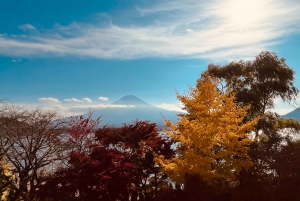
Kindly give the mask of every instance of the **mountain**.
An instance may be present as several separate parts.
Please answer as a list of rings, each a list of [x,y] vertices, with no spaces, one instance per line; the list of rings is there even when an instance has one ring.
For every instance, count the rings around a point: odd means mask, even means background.
[[[118,100],[112,103],[112,105],[126,105],[143,106],[152,106],[148,103],[147,103],[141,99],[133,95],[127,95]]]
[[[300,121],[300,108],[296,108],[296,109],[286,114],[281,116],[281,117],[285,118],[289,118],[296,119]]]
[[[127,95],[116,101],[110,104],[110,107],[101,109],[94,110],[93,117],[101,116],[101,120],[100,125],[104,125],[106,124],[111,125],[120,126],[124,123],[131,123],[136,120],[148,120],[151,122],[156,123],[160,127],[164,126],[164,121],[163,117],[164,117],[173,122],[176,122],[178,112],[166,110],[156,107],[148,103],[133,95]],[[89,114],[84,114],[85,117]]]

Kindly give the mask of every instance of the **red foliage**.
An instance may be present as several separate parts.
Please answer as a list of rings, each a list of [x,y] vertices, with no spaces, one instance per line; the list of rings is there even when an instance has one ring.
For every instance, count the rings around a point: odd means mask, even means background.
[[[109,146],[109,145],[117,148],[125,153],[128,153],[132,155],[138,155],[144,157],[147,152],[152,151],[163,151],[160,149],[164,148],[169,149],[168,144],[165,139],[162,138],[158,133],[157,127],[155,123],[150,123],[147,121],[137,121],[132,124],[124,124],[122,127],[118,128],[113,127],[105,126],[97,130],[95,134],[97,139],[101,144]]]
[[[68,127],[68,132],[67,139],[65,140],[71,149],[70,148],[70,152],[73,151],[81,152],[84,151],[89,152],[90,147],[95,143],[94,138],[94,132],[95,130],[98,126],[100,122],[100,118],[99,116],[96,120],[92,119],[93,112],[90,112],[87,118],[83,118],[85,117],[81,115],[79,116],[73,116],[69,118]]]
[[[101,128],[96,131],[96,138],[101,144],[106,146],[112,148],[116,149],[122,152],[124,156],[128,157],[135,165],[135,169],[133,169],[134,176],[135,180],[133,181],[139,192],[145,194],[145,196],[151,199],[157,194],[158,190],[158,184],[163,182],[165,177],[159,169],[158,165],[154,161],[154,155],[157,154],[163,155],[167,158],[171,157],[174,153],[171,147],[172,143],[165,139],[160,136],[158,132],[157,127],[155,123],[150,123],[147,121],[137,121],[132,124],[125,124],[119,128],[105,126]],[[152,183],[150,181],[151,179]]]
[[[131,200],[137,199],[138,193],[152,192],[151,198],[154,194],[153,188],[157,194],[158,182],[162,175],[159,176],[159,170],[153,159],[156,153],[163,154],[171,156],[173,152],[170,147],[171,143],[162,138],[159,134],[155,124],[151,124],[146,121],[137,121],[133,124],[125,124],[120,128],[111,127],[105,126],[95,131],[100,119],[95,120],[91,119],[92,113],[85,119],[83,116],[71,117],[69,123],[68,137],[66,141],[69,146],[68,153],[69,158],[68,162],[68,166],[55,172],[55,174],[50,177],[45,178],[43,185],[39,186],[39,190],[35,196],[40,200],[104,200],[108,201],[117,200],[128,200],[131,194]],[[150,184],[148,179],[154,175],[155,184]]]
[[[87,118],[84,118],[82,115],[78,116],[72,116],[68,119],[70,119],[69,124],[71,128],[70,128],[69,132],[73,137],[77,139],[81,137],[79,136],[86,135],[87,135],[91,133],[95,127],[97,127],[100,121],[100,116],[98,119],[94,120],[92,118],[93,113],[91,112]]]
[[[131,173],[134,168],[134,164],[129,161],[122,153],[117,150],[108,149],[102,146],[95,146],[90,154],[88,155],[84,153],[72,152],[69,161],[70,167],[59,171],[51,178],[46,179],[46,183],[40,187],[37,197],[41,200],[53,199],[58,201],[61,200],[71,200],[76,198],[80,200],[103,200],[107,201],[121,199],[128,199],[129,194],[127,188],[130,184],[133,177]]]
[[[83,115],[77,116],[72,116],[68,119],[70,120],[69,123],[70,128],[69,132],[75,139],[79,139],[82,136],[88,135],[89,134],[97,127],[100,122],[100,117],[95,120],[92,119],[92,112],[90,112],[88,117],[86,118],[83,117]]]

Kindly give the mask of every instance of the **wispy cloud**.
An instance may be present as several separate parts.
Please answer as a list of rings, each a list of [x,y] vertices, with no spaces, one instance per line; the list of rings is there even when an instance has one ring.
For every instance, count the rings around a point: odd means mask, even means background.
[[[81,105],[73,106],[72,109],[82,109],[86,110],[87,109],[93,109],[91,110],[98,109],[113,108],[132,108],[136,106],[130,105],[119,105],[103,104],[94,104],[92,105]]]
[[[70,98],[72,99],[64,99],[65,102],[84,102],[81,100],[79,100],[75,98]]]
[[[83,114],[89,111],[98,110],[109,108],[113,109],[124,108],[132,108],[136,106],[130,105],[116,105],[108,104],[96,103],[92,103],[92,100],[89,98],[84,98],[80,100],[76,98],[62,99],[65,101],[61,102],[57,98],[47,97],[48,98],[42,97],[44,98],[39,98],[39,104],[35,103],[31,104],[25,104],[27,107],[33,109],[38,108],[42,110],[51,110],[58,111],[61,115],[65,116],[69,116]],[[108,98],[106,97],[99,97],[100,100],[108,100]],[[25,105],[23,104],[18,104],[21,105]]]
[[[59,113],[60,115],[64,117],[76,115],[80,115],[86,113],[90,111],[107,109],[108,108],[113,109],[128,108],[132,108],[136,106],[130,105],[121,105],[101,104],[92,104],[89,102],[61,102],[54,98],[40,98],[38,103],[32,103],[28,104],[22,103],[14,103],[14,105],[18,105],[24,107],[28,109],[40,109],[44,111],[55,111]]]
[[[190,33],[194,31],[191,29],[186,29],[186,32]]]
[[[283,99],[277,98],[274,101],[274,109],[269,109],[269,111],[275,112],[279,114],[280,115],[284,115],[294,110],[300,106],[300,94],[298,94],[298,96],[295,101],[290,102],[281,100]]]
[[[40,100],[38,101],[45,103],[59,103],[60,102],[57,98],[47,97],[48,98],[43,97],[38,99]]]
[[[85,102],[90,103],[93,101],[89,98],[84,98],[81,100],[80,100],[76,98],[71,98],[69,99],[64,99],[65,102],[74,103],[82,103]]]
[[[91,103],[93,101],[89,98],[83,98],[83,101]]]
[[[110,99],[107,97],[100,97],[97,99],[104,101],[108,101]]]
[[[20,29],[24,31],[31,30],[36,30],[36,29],[33,25],[29,24],[25,24],[18,27],[20,28]]]
[[[59,105],[55,104],[49,105],[50,104],[44,105],[39,105],[35,106],[43,110],[53,110],[58,111],[64,116],[80,115],[81,114],[87,113],[88,111],[101,110],[109,108],[112,109],[128,108],[132,108],[135,106],[131,105],[120,105],[100,104],[93,104],[83,103],[79,105],[74,105],[60,103]]]
[[[167,0],[149,7],[136,7],[142,17],[152,17],[154,23],[142,26],[138,25],[122,26],[115,24],[104,26],[89,24],[74,23],[68,26],[56,26],[51,30],[47,30],[41,33],[32,33],[23,38],[19,36],[14,37],[6,36],[0,37],[0,54],[4,55],[15,56],[39,57],[52,56],[75,55],[98,58],[111,59],[115,58],[126,59],[145,57],[170,57],[174,56],[203,58],[208,59],[235,59],[255,56],[262,50],[269,49],[280,43],[283,36],[300,32],[300,5],[298,1],[262,0],[233,0],[225,1],[215,0],[211,1],[187,0]],[[30,29],[31,24],[23,25],[23,29]]]
[[[154,105],[157,107],[167,110],[181,112],[186,112],[181,108],[183,108],[183,104],[179,103],[178,104],[162,103],[163,104]]]

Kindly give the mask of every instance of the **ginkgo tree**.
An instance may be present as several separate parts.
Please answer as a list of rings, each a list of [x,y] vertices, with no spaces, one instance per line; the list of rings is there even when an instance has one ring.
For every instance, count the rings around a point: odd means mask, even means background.
[[[178,114],[179,118],[178,122],[174,124],[170,121],[166,119],[167,130],[164,132],[172,138],[176,142],[176,156],[171,159],[166,159],[162,156],[157,156],[155,161],[161,164],[165,171],[173,181],[183,184],[188,175],[197,175],[207,183],[212,184],[216,181],[232,181],[236,179],[236,174],[244,168],[251,166],[251,160],[247,153],[248,151],[250,142],[249,133],[257,122],[257,119],[243,124],[243,120],[250,106],[241,107],[236,104],[234,94],[230,92],[222,92],[217,88],[219,84],[217,80],[207,75],[202,75],[197,81],[197,88],[190,88],[188,95],[177,94],[178,99],[183,103],[186,113]]]

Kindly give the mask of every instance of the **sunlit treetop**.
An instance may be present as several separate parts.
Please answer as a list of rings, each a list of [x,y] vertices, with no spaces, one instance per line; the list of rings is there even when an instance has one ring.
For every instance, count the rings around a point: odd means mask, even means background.
[[[222,93],[217,87],[219,83],[217,80],[208,76],[203,76],[198,79],[196,88],[190,88],[188,95],[177,94],[178,99],[184,104],[184,109],[188,112],[185,114],[180,114],[178,122],[174,124],[166,119],[166,125],[169,129],[164,132],[177,142],[176,152],[177,156],[168,160],[161,156],[156,159],[164,168],[165,172],[169,175],[171,179],[179,183],[184,183],[186,175],[199,175],[205,182],[212,183],[218,180],[225,181],[234,180],[237,173],[244,168],[251,166],[250,158],[247,154],[250,141],[248,134],[257,122],[257,119],[243,124],[243,120],[250,106],[239,107],[235,102],[235,97],[233,93],[228,92]]]

